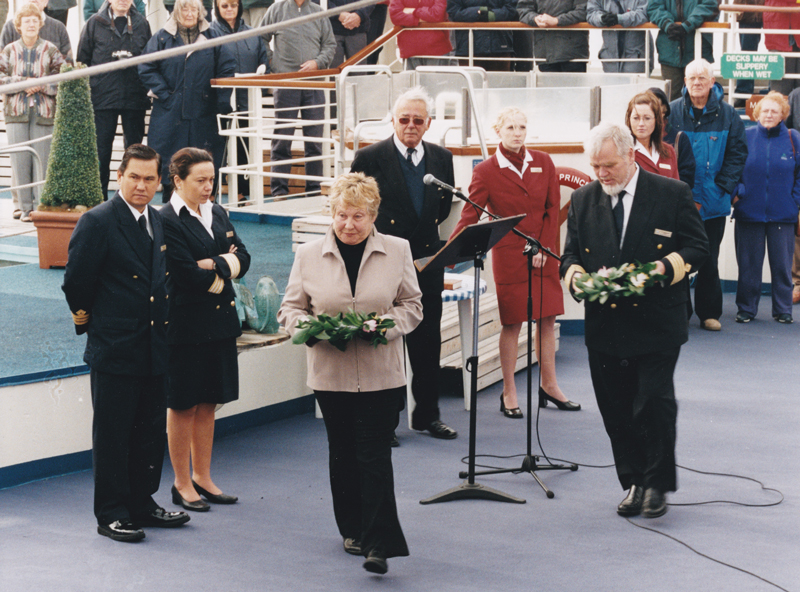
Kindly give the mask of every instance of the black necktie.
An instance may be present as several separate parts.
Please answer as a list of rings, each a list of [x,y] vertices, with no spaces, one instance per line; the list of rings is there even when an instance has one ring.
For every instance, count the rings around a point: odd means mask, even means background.
[[[617,196],[618,199],[616,204],[613,208],[613,212],[618,240],[618,244],[621,240],[624,222],[624,209],[623,198],[626,192],[623,190]]]
[[[413,160],[413,156],[417,149],[413,148],[407,148],[406,158],[407,162],[411,164],[412,165],[414,164]]]
[[[138,218],[138,224],[141,229],[142,230],[149,241],[153,241],[147,229],[147,223],[146,219],[144,215],[143,215]]]

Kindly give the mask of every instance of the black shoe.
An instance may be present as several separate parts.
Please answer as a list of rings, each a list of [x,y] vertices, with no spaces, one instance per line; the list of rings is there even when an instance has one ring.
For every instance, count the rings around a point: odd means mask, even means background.
[[[428,431],[434,438],[443,439],[455,439],[458,435],[456,431],[439,420],[436,420],[425,426],[412,425],[412,429],[419,431]]]
[[[113,540],[123,542],[136,542],[145,538],[145,532],[129,520],[119,520],[106,525],[98,525],[97,530],[98,534],[111,538]]]
[[[738,311],[734,320],[738,323],[748,323],[753,320],[754,316],[750,314],[743,311]]]
[[[523,418],[523,414],[519,407],[511,408],[506,408],[504,401],[504,395],[505,394],[501,393],[500,398],[501,405],[500,406],[500,411],[508,418]]]
[[[632,485],[625,499],[617,506],[617,513],[621,516],[635,516],[640,514],[642,510],[643,499],[644,495],[644,487],[637,485]]]
[[[542,409],[547,406],[548,401],[553,403],[559,410],[570,411],[577,411],[581,409],[581,405],[573,402],[569,400],[565,402],[560,401],[547,394],[541,386],[538,391],[539,397],[539,405]]]
[[[396,432],[393,431],[390,440],[390,446],[393,447],[399,447],[400,445],[399,441],[397,437]]]
[[[233,504],[238,501],[238,497],[222,493],[218,494],[212,494],[197,484],[196,482],[192,481],[194,487],[198,494],[206,498],[210,502],[218,504]]]
[[[360,542],[353,538],[343,538],[343,546],[346,553],[353,555],[363,555],[361,544]]]
[[[655,518],[666,514],[668,508],[667,506],[665,494],[654,488],[647,488],[644,495],[644,499],[641,514],[646,518]]]
[[[179,511],[177,512],[169,512],[164,509],[159,507],[151,512],[144,514],[139,514],[132,517],[133,522],[137,525],[143,527],[153,527],[170,528],[182,525],[190,521],[190,517],[187,513]]]
[[[369,572],[382,575],[387,573],[388,569],[388,564],[386,559],[373,550],[369,554],[363,564],[364,569]]]
[[[792,315],[783,313],[785,314],[774,315],[773,317],[777,322],[785,324],[789,324],[793,323],[793,320]]]
[[[173,484],[171,491],[173,504],[181,506],[185,509],[193,511],[204,512],[209,511],[210,507],[207,503],[202,500],[191,502],[185,500],[175,486]]]

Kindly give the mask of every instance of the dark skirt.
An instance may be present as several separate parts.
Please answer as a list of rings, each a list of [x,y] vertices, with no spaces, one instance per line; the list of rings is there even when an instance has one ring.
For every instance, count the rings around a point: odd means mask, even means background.
[[[398,419],[398,397],[405,387],[369,392],[344,392],[314,391],[326,424],[329,446],[329,468],[335,518],[342,538],[353,538],[360,542],[365,556],[372,550],[386,558],[408,556],[409,552],[398,518],[394,487],[390,440]]]
[[[200,344],[180,345],[170,345],[168,374],[167,407],[178,410],[188,409],[200,403],[219,404],[229,403],[238,399],[239,382],[236,337]]]

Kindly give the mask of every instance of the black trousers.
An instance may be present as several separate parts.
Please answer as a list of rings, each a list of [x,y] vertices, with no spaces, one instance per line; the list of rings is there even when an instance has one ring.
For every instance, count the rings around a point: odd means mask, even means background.
[[[124,145],[126,149],[133,144],[141,143],[145,132],[145,110],[117,109],[101,109],[94,112],[101,183],[104,199],[106,201],[110,176],[110,167],[113,144],[118,120],[121,116]]]
[[[709,243],[709,258],[698,268],[695,283],[695,312],[701,321],[709,319],[718,319],[722,316],[723,300],[721,284],[719,275],[718,262],[721,242],[723,238],[726,222],[726,217],[704,220],[704,225]],[[691,301],[689,307],[689,317],[691,317]]]
[[[408,556],[409,552],[398,518],[394,488],[390,440],[397,412],[396,402],[405,387],[369,392],[344,392],[314,391],[323,416],[329,441],[329,469],[335,519],[342,537],[360,540],[365,555],[375,549],[385,557]]]
[[[151,511],[159,507],[151,496],[159,489],[166,442],[165,376],[133,376],[110,374],[92,369],[90,373],[93,408],[93,462],[95,486],[94,509],[98,524],[106,524]]]
[[[678,347],[662,351],[623,359],[590,349],[588,351],[591,376],[599,408],[612,447],[618,478],[623,489],[627,490],[633,485],[655,488],[663,492],[677,490],[675,455],[677,404],[675,399],[673,375],[680,351]]]
[[[411,384],[416,406],[412,414],[412,428],[423,430],[432,422],[441,418],[438,404],[441,343],[442,296],[440,290],[422,292],[423,319],[419,325],[405,337],[410,364],[413,375]]]

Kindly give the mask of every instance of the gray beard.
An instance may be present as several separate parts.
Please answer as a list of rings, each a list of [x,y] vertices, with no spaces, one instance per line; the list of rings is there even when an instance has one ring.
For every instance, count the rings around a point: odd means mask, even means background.
[[[627,184],[605,185],[601,183],[602,191],[611,196],[616,196],[624,189]]]

